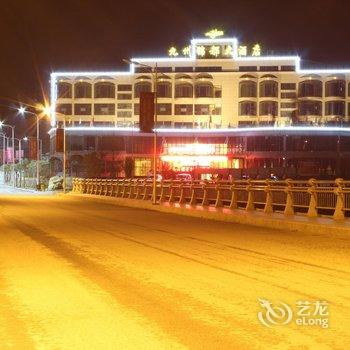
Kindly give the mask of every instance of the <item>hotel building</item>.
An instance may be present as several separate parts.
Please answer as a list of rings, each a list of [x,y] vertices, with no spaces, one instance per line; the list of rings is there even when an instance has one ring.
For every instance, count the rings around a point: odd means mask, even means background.
[[[53,108],[51,136],[51,156],[59,163],[62,155],[55,150],[55,129],[62,126],[65,119],[69,160],[79,163],[85,153],[97,152],[106,163],[122,162],[127,158],[133,159],[135,176],[145,176],[151,167],[152,157],[152,134],[141,134],[138,129],[140,92],[157,90],[157,152],[159,156],[159,172],[164,167],[178,172],[191,171],[200,174],[220,173],[240,177],[246,174],[251,177],[265,177],[272,172],[281,177],[319,177],[350,176],[346,164],[350,159],[350,130],[348,126],[350,111],[350,69],[303,69],[300,56],[265,55],[258,44],[247,46],[239,44],[236,38],[217,37],[213,30],[206,38],[192,39],[189,46],[180,51],[175,48],[168,50],[171,57],[153,58],[131,58],[128,72],[55,72],[51,74],[51,104]],[[118,171],[108,171],[106,166],[105,176],[123,175]]]

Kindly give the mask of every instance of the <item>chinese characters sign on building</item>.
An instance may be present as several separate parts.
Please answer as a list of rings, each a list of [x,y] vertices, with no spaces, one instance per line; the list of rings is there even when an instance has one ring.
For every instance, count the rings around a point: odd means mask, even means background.
[[[185,57],[190,57],[192,49],[194,50],[194,54],[196,58],[232,58],[235,54],[234,50],[237,50],[237,57],[254,56],[261,56],[261,45],[257,43],[249,46],[245,45],[240,45],[235,49],[232,44],[232,39],[227,39],[227,43],[223,44],[224,39],[220,38],[220,42],[214,40],[224,35],[223,30],[213,29],[204,34],[208,37],[208,41],[203,42],[194,46],[194,48],[187,46],[180,49],[174,46],[170,47],[167,54],[171,57],[176,57],[180,56]]]

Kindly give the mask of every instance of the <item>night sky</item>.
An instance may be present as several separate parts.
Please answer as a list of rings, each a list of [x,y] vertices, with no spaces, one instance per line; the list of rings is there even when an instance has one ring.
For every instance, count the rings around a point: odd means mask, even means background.
[[[349,2],[337,0],[329,1],[316,0],[291,1],[212,1],[206,0],[194,1],[188,0],[180,1],[158,0],[139,1],[97,0],[0,0],[0,43],[1,47],[0,62],[0,119],[17,125],[16,129],[19,137],[31,134],[32,118],[23,121],[10,106],[19,100],[27,103],[42,102],[48,93],[48,82],[50,71],[61,70],[106,70],[128,69],[121,59],[136,56],[165,56],[170,45],[186,46],[191,38],[201,36],[204,32],[213,27],[222,28],[227,36],[235,36],[240,40],[249,44],[259,42],[265,50],[285,51],[289,53],[297,53],[316,67],[325,64],[337,67],[350,66],[350,45]],[[42,131],[46,130],[43,124]]]

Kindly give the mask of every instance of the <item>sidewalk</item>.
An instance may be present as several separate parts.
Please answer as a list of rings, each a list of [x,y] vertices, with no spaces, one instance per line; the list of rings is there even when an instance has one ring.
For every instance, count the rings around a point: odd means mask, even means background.
[[[0,185],[0,195],[49,195],[54,193],[51,191],[38,191],[33,189],[25,188],[14,187],[9,185],[1,184]]]
[[[219,221],[236,223],[274,229],[282,229],[292,231],[315,233],[319,234],[330,233],[335,233],[350,234],[350,220],[338,221],[326,217],[310,218],[300,215],[289,216],[279,213],[266,214],[261,211],[247,211],[239,209],[234,210],[226,208],[205,207],[200,205],[179,204],[175,203],[170,204],[166,202],[154,206],[149,200],[140,200],[123,198],[107,197],[96,195],[69,193],[64,196],[80,197],[97,202],[107,203],[118,206],[124,206],[142,209],[182,215],[192,217],[202,218]]]

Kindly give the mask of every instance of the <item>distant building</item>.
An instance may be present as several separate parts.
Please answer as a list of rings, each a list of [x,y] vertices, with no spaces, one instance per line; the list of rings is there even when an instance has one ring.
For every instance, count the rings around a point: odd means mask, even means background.
[[[181,50],[173,47],[169,51],[171,57],[155,58],[132,58],[129,71],[119,72],[56,72],[51,74],[51,103],[55,110],[52,118],[51,143],[51,155],[58,159],[62,156],[55,151],[55,128],[62,125],[65,117],[69,154],[78,162],[80,157],[87,152],[98,151],[106,162],[121,161],[127,157],[134,159],[136,176],[145,176],[151,167],[152,135],[140,134],[138,130],[139,112],[139,96],[141,91],[153,91],[155,84],[155,77],[150,68],[158,69],[157,93],[158,99],[157,108],[158,152],[160,157],[159,170],[163,166],[178,171],[195,171],[204,174],[220,171],[227,174],[232,170],[237,177],[250,172],[250,176],[263,177],[273,169],[282,176],[347,176],[350,172],[343,163],[350,160],[350,131],[348,127],[350,110],[350,69],[303,69],[299,56],[265,55],[259,44],[240,45],[235,38],[218,37],[215,33],[208,38],[192,39],[190,46]],[[116,176],[116,173],[106,171],[104,175]],[[188,144],[206,144],[207,146],[188,146]]]

